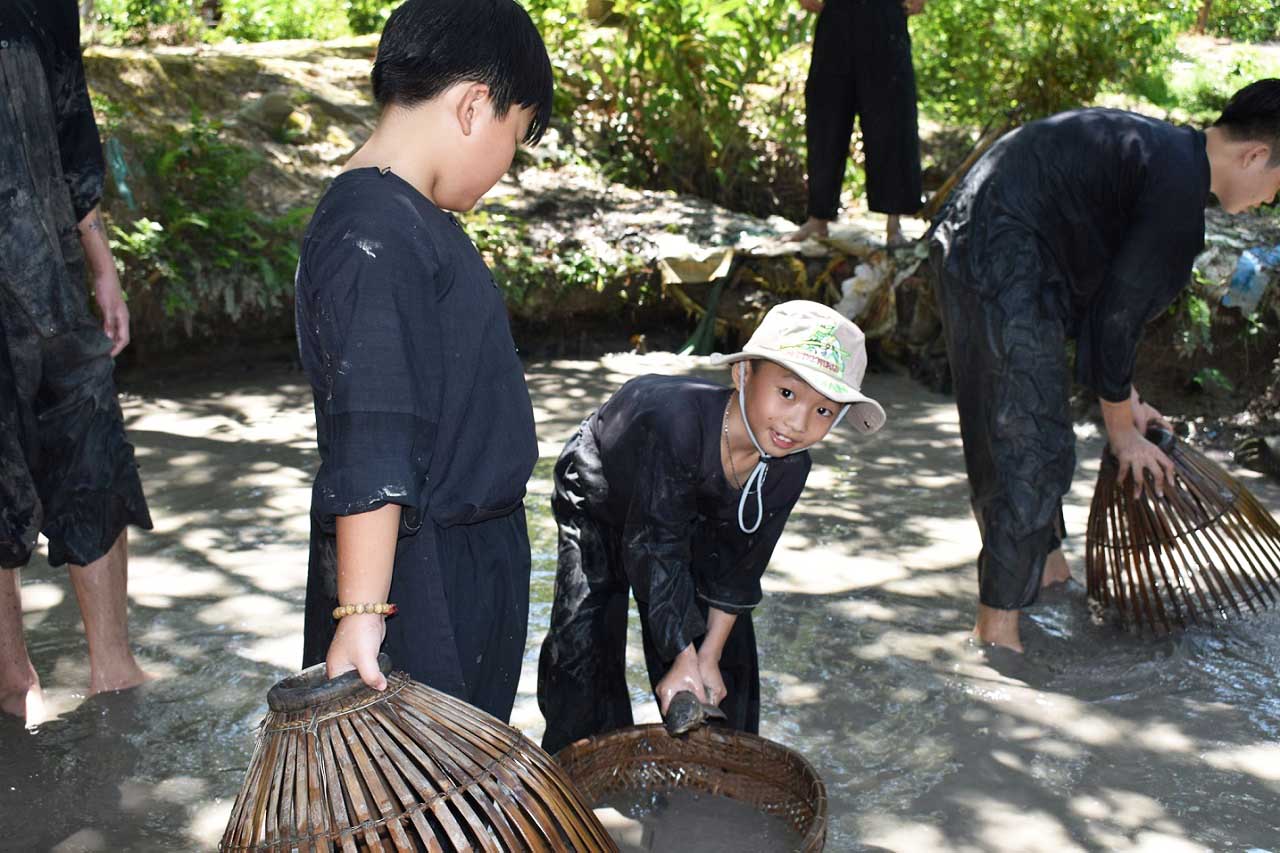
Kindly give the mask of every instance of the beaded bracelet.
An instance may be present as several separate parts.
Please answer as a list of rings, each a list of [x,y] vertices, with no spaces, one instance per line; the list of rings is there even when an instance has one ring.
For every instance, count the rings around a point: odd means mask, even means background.
[[[398,607],[393,603],[364,603],[360,604],[349,604],[336,607],[332,612],[333,619],[340,620],[346,616],[362,614],[373,614],[387,616],[391,616],[398,612]]]

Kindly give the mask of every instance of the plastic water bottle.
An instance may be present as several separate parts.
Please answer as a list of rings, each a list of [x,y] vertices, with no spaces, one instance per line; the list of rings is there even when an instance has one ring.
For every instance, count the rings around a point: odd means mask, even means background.
[[[1270,283],[1272,270],[1280,266],[1280,245],[1271,248],[1263,247],[1247,249],[1241,255],[1230,281],[1228,290],[1222,297],[1223,306],[1238,308],[1245,316],[1253,313]]]

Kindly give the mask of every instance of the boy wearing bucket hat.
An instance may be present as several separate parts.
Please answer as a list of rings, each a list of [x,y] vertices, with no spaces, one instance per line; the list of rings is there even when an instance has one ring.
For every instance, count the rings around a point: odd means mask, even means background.
[[[792,301],[772,308],[741,353],[712,357],[713,363],[731,366],[733,385],[729,388],[699,378],[650,375],[630,380],[585,421],[566,445],[555,467],[552,505],[559,529],[559,560],[551,622],[539,661],[538,700],[547,724],[542,746],[553,753],[578,739],[633,724],[624,660],[629,590],[638,602],[649,678],[664,714],[674,694],[684,690],[724,711],[732,728],[756,733],[759,721],[758,661],[750,611],[761,599],[760,579],[812,466],[807,450],[844,419],[864,434],[876,432],[886,420],[882,407],[859,390],[867,361],[862,331],[831,308],[812,302]]]

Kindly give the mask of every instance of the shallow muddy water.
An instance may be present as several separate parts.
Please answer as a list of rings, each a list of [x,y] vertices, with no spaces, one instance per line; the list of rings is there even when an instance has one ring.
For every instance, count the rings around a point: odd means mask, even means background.
[[[1280,614],[1156,641],[1091,622],[1080,584],[1050,592],[1023,622],[1027,656],[986,652],[967,642],[975,596],[976,533],[970,518],[954,405],[900,376],[870,377],[867,390],[886,404],[890,425],[869,440],[845,431],[816,453],[811,480],[766,576],[766,599],[756,614],[763,672],[763,735],[796,749],[812,762],[829,786],[829,850],[1280,850]],[[132,535],[131,626],[142,661],[159,680],[129,693],[84,699],[87,669],[76,604],[65,575],[37,561],[23,574],[28,636],[54,718],[30,732],[11,719],[0,720],[0,850],[180,850],[215,848],[251,752],[269,686],[299,666],[310,486],[315,461],[312,409],[300,375],[281,364],[134,378],[123,403],[158,529]],[[583,415],[630,375],[691,369],[692,362],[654,355],[530,364],[529,377],[539,417],[543,457],[530,484],[529,506],[535,570],[528,651],[513,723],[537,740],[543,727],[534,696],[537,651],[550,614],[556,535],[547,507],[552,459]],[[1093,426],[1081,424],[1078,475],[1066,509],[1073,571],[1083,581],[1083,530],[1101,445]],[[645,678],[637,628],[632,633],[629,667],[638,723],[658,720]],[[1280,511],[1280,491],[1243,471],[1266,506]]]
[[[684,790],[664,792],[619,794],[609,798],[595,810],[620,848],[620,853],[655,853],[659,851],[681,851],[687,853],[794,853],[802,839],[783,819],[763,813],[752,805],[720,796]]]

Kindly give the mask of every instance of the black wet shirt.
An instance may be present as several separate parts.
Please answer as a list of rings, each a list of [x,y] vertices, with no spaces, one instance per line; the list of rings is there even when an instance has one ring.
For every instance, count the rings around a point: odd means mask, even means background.
[[[77,223],[99,203],[105,172],[101,146],[87,90],[79,43],[79,12],[75,0],[0,0],[0,286],[6,287],[45,337],[70,330],[83,315],[85,299]]]
[[[1203,132],[1118,110],[1084,109],[1035,121],[1005,136],[977,163],[940,216],[939,228],[949,230],[948,270],[979,289],[1018,276],[1018,267],[1026,263],[1015,248],[1022,237],[1031,236],[1047,290],[1041,305],[1065,319],[1067,334],[1077,339],[1077,379],[1108,401],[1121,401],[1129,397],[1135,356],[1143,326],[1165,309],[1189,282],[1194,259],[1204,249],[1204,212],[1209,196],[1210,176]]]
[[[313,388],[321,464],[313,489],[312,518],[331,533],[335,516],[357,514],[391,502],[409,508],[402,518],[402,532],[413,532],[426,518],[443,527],[500,517],[519,507],[538,454],[532,408],[501,293],[474,246],[458,222],[393,173],[368,168],[341,174],[324,194],[304,237],[296,283],[296,317],[300,356]]]
[[[804,487],[811,464],[807,451],[771,461],[763,497],[765,517],[756,534],[743,534],[737,519],[740,491],[727,482],[721,460],[723,418],[731,390],[698,378],[651,375],[630,380],[586,421],[599,453],[600,467],[586,467],[580,474],[598,482],[582,484],[588,497],[587,513],[620,537],[621,563],[637,599],[647,603],[651,629],[663,654],[671,658],[705,630],[693,595],[727,613],[745,613],[761,601],[760,581],[787,520]],[[754,521],[755,501],[750,499],[747,511],[748,526]],[[739,472],[745,482],[750,470]]]

